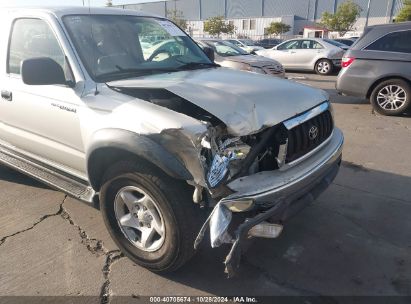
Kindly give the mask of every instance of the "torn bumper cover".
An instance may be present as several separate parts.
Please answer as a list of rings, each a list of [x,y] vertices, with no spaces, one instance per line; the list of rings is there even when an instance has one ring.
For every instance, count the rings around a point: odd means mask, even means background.
[[[335,129],[330,141],[317,152],[294,167],[280,174],[288,177],[279,182],[277,175],[263,172],[243,179],[243,191],[239,190],[235,193],[223,199],[216,205],[208,219],[204,224],[194,244],[196,249],[204,236],[206,229],[210,225],[210,238],[212,247],[217,247],[224,243],[234,243],[225,261],[226,271],[231,278],[239,266],[242,249],[242,244],[249,235],[249,231],[257,225],[268,220],[272,223],[282,223],[310,203],[329,186],[337,174],[341,163],[343,140],[343,136],[340,130]],[[232,211],[253,211],[257,215],[238,226],[232,237],[228,231],[232,216]],[[254,202],[241,210],[232,209],[237,201],[240,205],[250,201]],[[256,185],[272,185],[270,189],[254,193]],[[233,191],[240,184],[234,181]],[[263,177],[265,182],[260,182]]]

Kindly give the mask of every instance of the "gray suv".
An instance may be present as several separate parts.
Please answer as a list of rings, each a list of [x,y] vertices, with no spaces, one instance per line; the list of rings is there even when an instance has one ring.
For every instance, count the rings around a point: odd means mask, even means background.
[[[411,22],[405,22],[403,23],[373,26],[366,29],[363,36],[347,51],[342,60],[342,67],[337,80],[336,88],[341,93],[360,97],[369,98],[372,105],[377,112],[384,115],[398,115],[410,110],[411,104]]]

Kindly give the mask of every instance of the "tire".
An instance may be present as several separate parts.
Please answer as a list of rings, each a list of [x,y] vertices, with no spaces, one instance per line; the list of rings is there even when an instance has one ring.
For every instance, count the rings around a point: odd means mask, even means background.
[[[192,192],[189,185],[182,181],[173,179],[157,168],[147,163],[138,163],[131,161],[122,161],[109,168],[104,175],[102,187],[100,193],[100,202],[103,219],[110,234],[115,242],[124,254],[136,263],[154,272],[165,273],[177,270],[194,255],[194,241],[205,219],[203,212],[192,200]],[[137,198],[137,203],[131,204],[129,203]],[[148,229],[156,230],[152,233],[147,233]],[[133,206],[133,213],[128,206]],[[142,236],[151,235],[150,239]],[[163,235],[156,231],[164,231]],[[149,207],[144,209],[144,205]],[[120,219],[124,225],[120,224]]]
[[[377,85],[373,90],[370,97],[370,101],[375,111],[383,115],[387,115],[389,116],[402,114],[411,108],[411,89],[410,84],[405,81],[401,79],[391,79],[382,82]]]
[[[315,65],[315,72],[320,75],[328,75],[332,73],[334,68],[333,64],[330,60],[326,59],[321,59],[317,61]]]

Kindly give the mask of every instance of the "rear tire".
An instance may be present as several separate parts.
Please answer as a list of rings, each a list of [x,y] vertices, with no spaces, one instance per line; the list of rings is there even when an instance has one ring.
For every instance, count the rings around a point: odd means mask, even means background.
[[[333,64],[330,60],[326,59],[319,59],[315,65],[315,72],[320,75],[328,75],[332,73],[334,68],[333,65]]]
[[[405,81],[401,79],[391,79],[382,82],[375,87],[370,97],[370,101],[375,111],[383,115],[393,116],[402,114],[411,108],[411,88],[409,84]]]
[[[136,263],[154,272],[171,272],[177,270],[194,255],[194,240],[205,218],[201,209],[193,203],[190,186],[184,182],[173,179],[157,168],[147,163],[138,163],[131,161],[122,161],[114,165],[107,170],[103,178],[103,185],[100,192],[100,202],[103,219],[110,234],[115,242],[124,254]]]

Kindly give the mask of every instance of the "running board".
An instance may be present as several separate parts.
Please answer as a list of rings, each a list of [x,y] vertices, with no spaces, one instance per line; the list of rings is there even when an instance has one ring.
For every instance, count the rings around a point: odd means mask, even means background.
[[[68,176],[53,171],[40,165],[33,161],[28,159],[21,155],[17,155],[7,149],[0,146],[0,162],[24,174],[34,178],[50,186],[84,202],[91,203],[95,203],[95,191],[88,184],[72,179]]]

